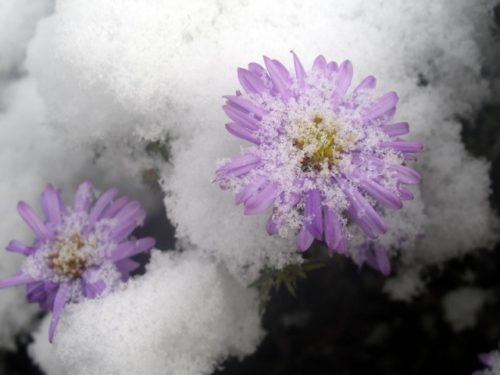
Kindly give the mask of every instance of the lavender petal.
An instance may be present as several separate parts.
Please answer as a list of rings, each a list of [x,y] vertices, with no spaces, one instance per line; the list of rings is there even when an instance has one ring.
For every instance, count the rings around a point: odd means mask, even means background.
[[[61,215],[63,214],[64,206],[62,203],[61,193],[57,190],[51,185],[48,185],[42,193],[41,200],[41,206],[48,223],[52,224],[53,226],[57,226],[61,221]]]
[[[305,84],[305,80],[306,76],[307,76],[302,64],[296,54],[292,51],[293,58],[294,62],[294,67],[296,75],[296,77],[299,83],[300,88],[304,90]]]
[[[80,184],[75,194],[74,203],[74,210],[77,212],[88,212],[92,200],[94,196],[94,186],[90,181],[86,181]]]
[[[309,232],[306,226],[307,225],[303,225],[297,237],[297,245],[301,252],[302,251],[306,251],[312,244],[314,240],[314,236]]]
[[[0,279],[0,289],[31,283],[31,282],[35,281],[32,277],[26,274],[22,273],[21,273],[17,275],[9,278],[6,278]]]
[[[260,144],[260,140],[254,136],[252,132],[238,123],[229,123],[224,127],[232,134],[237,137],[252,143],[258,145]]]
[[[371,106],[367,108],[364,114],[365,120],[370,120],[378,118],[385,115],[391,115],[395,110],[398,100],[398,95],[394,92],[389,92],[374,102]]]
[[[101,215],[107,207],[118,194],[119,192],[117,188],[112,188],[107,191],[100,196],[97,200],[94,206],[91,211],[87,221],[86,230],[88,231],[94,228],[95,223],[101,218]]]
[[[306,222],[306,226],[308,230],[316,239],[321,240],[323,239],[323,223],[321,201],[321,193],[317,188],[308,192],[304,212],[304,218],[309,218],[312,220],[310,222]]]
[[[240,83],[247,93],[256,93],[268,91],[263,81],[257,76],[254,73],[242,68],[238,68],[238,78]]]
[[[259,191],[249,198],[244,202],[245,207],[244,212],[248,215],[252,215],[260,213],[270,207],[273,203],[278,192],[278,184],[274,183],[270,183],[265,187]]]
[[[13,240],[7,245],[6,250],[13,252],[14,252],[28,256],[32,254],[34,250],[32,247],[27,246],[16,240]]]
[[[351,83],[353,75],[353,68],[352,64],[348,59],[340,65],[339,70],[338,77],[336,83],[336,93],[337,97],[342,97],[347,91]]]
[[[22,201],[18,203],[18,211],[21,216],[24,220],[31,228],[38,238],[48,240],[53,238],[54,234],[52,230],[46,227],[44,223],[37,217],[29,205]]]
[[[69,295],[69,286],[62,284],[64,285],[60,285],[56,295],[52,309],[52,317],[50,322],[49,331],[49,342],[53,342],[55,332],[62,310],[68,299]]]
[[[361,181],[360,185],[363,189],[380,203],[386,207],[394,209],[398,209],[402,208],[402,202],[398,196],[394,193],[385,188],[376,182],[368,178]]]
[[[341,224],[334,212],[334,210],[326,206],[324,208],[324,215],[325,237],[325,241],[329,249],[340,253],[341,254],[345,253],[346,249],[341,246],[342,241],[344,237]]]
[[[291,81],[289,73],[285,67],[277,60],[272,60],[265,56],[264,57],[264,61],[270,77],[273,84],[275,88],[281,95],[284,100],[287,100],[290,96],[290,89]]]

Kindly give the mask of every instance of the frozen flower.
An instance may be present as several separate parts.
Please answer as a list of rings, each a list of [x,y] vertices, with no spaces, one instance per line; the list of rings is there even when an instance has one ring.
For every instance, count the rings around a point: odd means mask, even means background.
[[[27,285],[27,301],[39,303],[40,307],[53,312],[49,330],[49,340],[52,340],[62,309],[66,303],[77,302],[84,298],[94,298],[105,295],[119,286],[140,264],[129,258],[152,248],[155,242],[151,237],[137,240],[128,238],[135,228],[143,223],[146,215],[140,204],[125,197],[117,198],[119,191],[115,188],[106,191],[95,200],[95,191],[91,182],[86,181],[79,186],[76,193],[73,207],[64,207],[61,192],[49,184],[41,195],[41,205],[46,220],[41,221],[25,202],[19,202],[18,209],[21,216],[36,235],[33,245],[27,246],[16,240],[9,242],[7,250],[22,254],[27,257],[20,271],[16,276],[0,280],[0,289],[23,284]]]
[[[496,350],[489,353],[482,353],[478,355],[479,360],[481,361],[483,365],[487,366],[487,369],[474,371],[472,375],[492,375],[497,374],[498,369],[500,369],[500,353]],[[500,348],[500,341],[498,346]]]
[[[325,242],[329,249],[341,253],[347,253],[348,225],[354,222],[371,241],[387,231],[384,217],[388,210],[401,209],[404,201],[413,199],[413,195],[404,185],[419,184],[421,176],[405,164],[423,149],[421,144],[404,140],[399,137],[409,132],[408,122],[392,122],[398,100],[396,92],[377,95],[375,91],[376,79],[368,75],[353,91],[347,93],[354,73],[350,60],[339,64],[326,61],[322,55],[317,57],[310,71],[306,71],[294,53],[295,76],[291,75],[280,62],[264,57],[265,68],[255,63],[250,63],[247,69],[238,69],[239,80],[244,90],[226,98],[227,102],[223,109],[232,121],[225,126],[230,133],[251,143],[250,147],[245,148],[242,156],[224,164],[216,171],[216,180],[223,189],[234,191],[237,204],[243,204],[245,214],[258,214],[272,207],[272,213],[267,223],[267,230],[270,235],[278,233],[284,235],[290,231],[297,234],[297,246],[302,251],[307,250],[315,239]],[[386,252],[368,242],[362,254],[364,260],[378,268],[387,270]]]

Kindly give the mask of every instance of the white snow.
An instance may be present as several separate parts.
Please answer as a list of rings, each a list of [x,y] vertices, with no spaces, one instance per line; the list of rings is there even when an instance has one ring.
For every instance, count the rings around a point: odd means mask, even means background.
[[[485,304],[492,301],[493,297],[492,293],[482,289],[473,287],[461,287],[446,294],[442,301],[442,305],[445,315],[445,319],[450,325],[455,332],[460,332],[464,330],[473,328],[475,326],[479,313]]]
[[[277,267],[300,260],[292,238],[269,237],[264,230],[266,215],[245,216],[229,194],[212,183],[217,159],[238,156],[242,143],[224,130],[223,97],[239,89],[235,68],[269,55],[292,67],[292,48],[308,67],[319,53],[336,60],[350,59],[354,66],[354,84],[367,74],[375,74],[381,91],[397,90],[400,100],[396,120],[410,122],[411,139],[425,143],[425,151],[413,167],[423,173],[423,184],[414,190],[417,199],[389,218],[390,232],[381,240],[390,245],[409,236],[400,258],[405,267],[389,289],[403,300],[424,287],[415,270],[459,256],[478,247],[489,247],[497,237],[494,231],[497,221],[489,204],[488,162],[471,157],[462,145],[457,115],[470,118],[491,93],[481,74],[483,50],[489,49],[487,14],[494,0],[377,1],[347,0],[274,1],[161,0],[57,0],[56,13],[40,22],[35,32],[36,20],[51,12],[51,1],[4,0],[0,6],[0,78],[2,97],[0,101],[0,164],[4,178],[0,182],[0,206],[4,215],[0,223],[0,243],[6,244],[13,238],[29,241],[30,235],[14,210],[20,198],[36,206],[38,195],[48,181],[64,188],[67,198],[82,179],[91,178],[102,189],[115,185],[154,208],[163,208],[157,197],[141,183],[144,170],[160,170],[167,214],[177,228],[176,237],[193,248],[191,255],[157,256],[147,275],[132,282],[126,290],[101,301],[90,301],[65,310],[54,346],[47,349],[45,330],[40,331],[32,352],[48,373],[56,374],[59,365],[64,373],[104,373],[107,368],[121,373],[141,368],[157,374],[160,368],[185,369],[186,373],[209,373],[226,356],[252,353],[261,336],[253,293],[234,284],[232,277],[244,285],[253,280],[264,266]],[[12,335],[29,324],[34,310],[23,302],[23,290],[0,291],[0,346],[12,345]],[[171,163],[145,152],[147,144],[170,138]],[[0,252],[0,276],[12,275],[18,268],[20,257]],[[419,74],[430,83],[418,86]],[[51,366],[47,350],[55,356]],[[25,50],[34,32],[25,60]]]
[[[60,321],[54,344],[50,345],[47,339],[47,323],[42,324],[35,336],[35,341],[30,348],[30,354],[45,372],[50,375],[65,374],[85,375],[102,374],[209,374],[228,356],[242,357],[253,352],[262,337],[256,292],[241,286],[221,267],[208,260],[200,259],[194,251],[180,254],[155,252],[145,275],[129,282],[126,288],[100,300],[91,300],[66,308]]]

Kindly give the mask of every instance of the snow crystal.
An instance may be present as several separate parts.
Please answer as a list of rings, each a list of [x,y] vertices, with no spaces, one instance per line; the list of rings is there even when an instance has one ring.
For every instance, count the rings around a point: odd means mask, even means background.
[[[228,356],[244,356],[253,352],[262,337],[256,292],[242,287],[221,267],[208,260],[200,259],[193,251],[180,254],[155,252],[146,274],[130,281],[125,289],[100,300],[90,300],[80,304],[67,306],[61,318],[54,343],[48,345],[46,335],[46,322],[39,330],[29,351],[33,358],[47,374],[54,375],[71,373],[88,375],[97,374],[209,374]]]
[[[21,65],[25,56],[27,44],[35,32],[37,21],[52,10],[53,4],[53,0],[39,0],[35,1],[29,0],[2,0],[0,3],[0,23],[1,27],[0,38],[0,83],[4,83],[9,80],[22,74],[23,70]]]
[[[479,314],[485,303],[492,301],[492,294],[482,289],[471,287],[463,287],[447,293],[442,301],[442,306],[444,310],[446,320],[451,326],[456,333],[474,327]]]

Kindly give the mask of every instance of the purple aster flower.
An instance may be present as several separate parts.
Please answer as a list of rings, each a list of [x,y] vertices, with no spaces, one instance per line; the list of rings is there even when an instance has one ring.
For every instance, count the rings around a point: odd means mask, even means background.
[[[145,238],[137,240],[128,238],[135,228],[143,223],[146,215],[140,204],[125,197],[117,198],[119,191],[115,188],[106,191],[95,200],[95,191],[91,182],[87,181],[78,186],[73,207],[64,207],[61,192],[49,184],[41,195],[41,205],[46,220],[40,220],[25,202],[19,202],[18,209],[21,216],[36,235],[33,245],[27,246],[16,240],[11,241],[6,249],[27,256],[20,272],[16,276],[0,280],[0,288],[22,285],[27,285],[27,301],[39,303],[40,308],[53,311],[49,331],[49,341],[52,341],[61,311],[66,303],[74,303],[86,298],[91,299],[102,296],[117,288],[121,282],[127,280],[130,272],[136,269],[140,264],[128,258],[149,250],[156,244],[153,238]]]
[[[422,144],[404,140],[400,137],[409,132],[409,123],[392,121],[398,100],[395,91],[380,95],[375,92],[376,79],[372,76],[367,77],[349,93],[354,68],[349,60],[339,64],[326,61],[322,55],[317,57],[310,71],[306,71],[294,53],[294,76],[278,61],[264,57],[265,68],[257,63],[250,63],[247,69],[238,68],[238,77],[244,91],[228,97],[224,110],[232,121],[225,126],[230,133],[253,144],[243,150],[243,155],[222,165],[217,171],[215,180],[222,188],[234,191],[237,204],[243,204],[245,214],[253,215],[272,209],[266,228],[269,234],[297,233],[297,246],[302,251],[307,250],[315,239],[325,242],[329,249],[343,254],[347,252],[347,241],[352,232],[350,223],[355,223],[371,242],[356,251],[358,261],[367,263],[388,273],[388,259],[385,251],[372,242],[387,230],[384,218],[386,211],[402,208],[403,201],[413,199],[413,195],[405,186],[420,183],[421,176],[405,164],[423,149]]]
[[[498,350],[487,353],[482,353],[478,355],[478,357],[481,363],[487,367],[487,369],[474,371],[471,375],[488,375],[493,374],[494,371],[491,371],[494,366],[498,367],[498,364],[500,364],[500,356]],[[499,341],[498,347],[500,348],[500,343]]]

